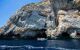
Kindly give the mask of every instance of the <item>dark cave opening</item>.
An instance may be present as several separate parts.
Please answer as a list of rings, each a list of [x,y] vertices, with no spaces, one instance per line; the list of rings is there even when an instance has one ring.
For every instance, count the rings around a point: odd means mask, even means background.
[[[46,29],[41,29],[39,33],[39,34],[36,35],[36,38],[47,38],[46,32],[45,34]]]
[[[70,35],[66,32],[62,32],[62,34],[57,38],[60,39],[71,39]]]

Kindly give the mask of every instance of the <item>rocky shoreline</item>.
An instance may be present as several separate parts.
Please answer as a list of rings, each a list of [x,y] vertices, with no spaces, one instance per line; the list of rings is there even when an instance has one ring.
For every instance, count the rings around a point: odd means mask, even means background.
[[[63,39],[67,39],[71,38],[76,39],[80,39],[80,8],[79,10],[80,6],[80,1],[78,0],[70,0],[72,1],[68,0],[64,1],[66,0],[52,0],[54,1],[50,0],[47,0],[42,2],[36,3],[34,3],[28,4],[24,6],[20,9],[13,15],[9,18],[8,22],[2,27],[0,29],[0,39],[7,39],[7,38],[11,39],[9,38],[14,39],[35,39],[39,38],[54,39],[61,39],[59,38]],[[65,2],[62,2],[63,1]]]

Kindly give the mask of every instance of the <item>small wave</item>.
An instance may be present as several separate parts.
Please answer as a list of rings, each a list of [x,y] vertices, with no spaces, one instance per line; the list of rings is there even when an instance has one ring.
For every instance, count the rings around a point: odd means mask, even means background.
[[[0,47],[1,48],[17,48],[15,47],[19,48],[23,46],[11,46],[3,45],[1,46]]]
[[[45,47],[48,48],[54,49],[63,50],[80,50],[80,49],[70,49],[66,48],[56,47]]]
[[[80,50],[80,49],[71,49],[58,47],[35,47],[30,45],[18,46],[12,46],[2,45],[1,47],[0,45],[0,50],[6,50],[4,49],[12,50],[19,49],[17,50],[21,50],[25,49],[24,50],[28,49],[27,50],[31,49],[29,50],[34,49],[40,49],[44,50],[42,49],[48,50],[52,49],[57,50],[55,49],[60,50]],[[15,48],[16,49],[14,49],[14,48]],[[23,48],[23,49],[22,49],[22,48]]]

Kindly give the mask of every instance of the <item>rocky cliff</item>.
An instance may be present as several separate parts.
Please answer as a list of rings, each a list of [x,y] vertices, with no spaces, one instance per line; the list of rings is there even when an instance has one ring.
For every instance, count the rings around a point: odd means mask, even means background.
[[[21,38],[26,39],[30,39],[45,38],[51,38],[53,39],[58,38],[62,38],[60,37],[65,38],[69,38],[67,37],[76,38],[80,38],[80,25],[79,27],[80,23],[80,8],[79,10],[80,6],[80,1],[78,0],[45,0],[45,1],[37,3],[34,3],[28,4],[24,6],[20,9],[13,15],[12,15],[4,26],[0,28],[0,38],[8,38],[19,39]]]

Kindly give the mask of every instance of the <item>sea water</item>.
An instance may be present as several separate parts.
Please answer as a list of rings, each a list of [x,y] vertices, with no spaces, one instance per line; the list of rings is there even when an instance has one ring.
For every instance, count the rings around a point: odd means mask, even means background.
[[[80,40],[0,40],[0,50],[80,50]]]

